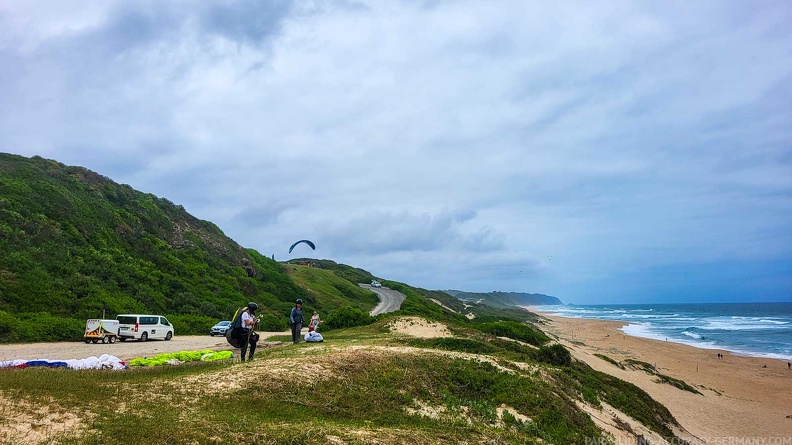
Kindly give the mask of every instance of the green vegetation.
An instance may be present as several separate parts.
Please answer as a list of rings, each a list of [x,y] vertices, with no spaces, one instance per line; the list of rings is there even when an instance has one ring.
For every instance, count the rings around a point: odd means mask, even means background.
[[[330,312],[324,321],[324,327],[328,329],[346,328],[360,326],[370,324],[374,322],[376,318],[371,316],[357,308],[351,307],[342,307]]]
[[[620,368],[621,369],[625,369],[624,365],[623,365],[615,360],[605,355],[596,353],[594,355]]]
[[[320,269],[332,271],[336,276],[349,282],[357,286],[359,284],[369,284],[375,277],[370,273],[364,269],[356,268],[346,265],[337,263],[331,260],[321,259],[315,259],[302,258],[288,261],[291,265],[312,262]]]
[[[627,359],[623,361],[627,366],[633,369],[641,370],[650,374],[656,374],[656,370],[655,366],[649,363],[633,359]]]
[[[43,435],[41,443],[69,444],[111,442],[213,443],[230,441],[260,443],[327,443],[339,438],[346,443],[437,443],[583,443],[602,436],[590,418],[575,405],[576,400],[599,405],[601,400],[646,423],[652,429],[671,439],[670,425],[677,424],[668,411],[635,386],[575,362],[558,366],[536,361],[531,356],[535,347],[463,327],[458,337],[431,339],[399,339],[388,332],[393,316],[365,326],[333,330],[332,342],[260,349],[252,363],[214,362],[136,369],[118,372],[102,371],[71,372],[63,369],[8,370],[0,374],[0,400],[14,400],[14,416],[7,416],[6,424],[49,416],[48,422],[72,422],[72,428]],[[0,441],[13,441],[11,428]],[[68,419],[70,413],[80,413],[78,423]],[[110,401],[114,404],[112,409],[99,409]],[[401,341],[413,348],[399,348]],[[46,411],[39,406],[46,399]],[[546,348],[562,349],[558,344]]]
[[[655,381],[658,383],[664,383],[695,394],[704,395],[696,389],[694,387],[679,379],[675,378],[659,373],[653,365],[642,361],[631,359],[626,359],[625,362],[630,368],[641,370],[651,375],[658,377]]]
[[[323,314],[340,307],[353,307],[367,312],[376,306],[379,300],[376,294],[367,289],[361,288],[355,280],[355,275],[351,271],[359,270],[327,260],[314,260],[318,267],[290,264],[285,266],[289,277],[302,291],[306,316],[310,317],[312,311],[316,310]],[[287,315],[293,305],[294,301],[290,301],[284,311]]]
[[[400,292],[406,296],[405,301],[401,304],[401,309],[398,313],[402,315],[415,315],[424,317],[428,319],[433,320],[464,324],[469,321],[466,317],[458,313],[446,309],[430,300],[426,295],[433,295],[434,291],[428,291],[424,289],[415,288],[403,283],[394,281],[382,280],[382,285]]]
[[[82,337],[85,320],[89,318],[113,318],[120,313],[156,313],[168,316],[174,324],[177,334],[205,333],[218,319],[229,319],[236,309],[252,300],[258,301],[263,313],[283,317],[293,300],[305,294],[286,274],[284,266],[250,249],[244,249],[228,238],[212,223],[194,218],[181,207],[163,198],[139,192],[81,167],[71,167],[38,157],[28,158],[0,153],[0,268],[0,342],[56,340],[75,340]]]
[[[687,391],[695,394],[704,395],[693,387],[685,382],[679,379],[662,374],[657,374],[658,380],[657,378],[656,382],[668,384],[673,386],[679,389]]]
[[[494,344],[479,340],[464,338],[433,338],[431,339],[412,339],[407,344],[414,347],[429,348],[468,353],[475,354],[493,354],[506,351],[506,349]]]
[[[670,427],[678,424],[667,408],[653,399],[643,390],[631,384],[610,375],[592,369],[583,362],[574,362],[571,366],[563,368],[563,374],[555,374],[559,379],[559,386],[580,395],[586,401],[597,406],[603,401],[644,424],[649,428],[667,438],[673,438],[674,434]],[[562,379],[564,375],[570,379]]]
[[[402,304],[401,309],[398,313],[404,315],[417,315],[433,320],[462,325],[472,325],[499,322],[511,322],[519,324],[530,323],[536,323],[538,318],[535,314],[523,309],[515,307],[505,308],[496,308],[484,304],[470,303],[464,303],[452,296],[442,291],[435,291],[412,287],[404,283],[387,280],[380,280],[382,285],[405,294],[406,299]],[[475,318],[469,319],[463,314],[472,314]]]
[[[472,325],[473,328],[496,336],[505,337],[524,342],[537,346],[540,346],[550,340],[544,333],[533,328],[525,324],[512,321],[501,321],[499,322],[491,322],[477,323]]]
[[[537,361],[548,363],[557,366],[572,366],[572,358],[570,353],[562,344],[554,344],[547,346],[542,346],[535,352],[534,356]]]
[[[557,386],[574,399],[581,399],[596,407],[601,407],[601,400],[636,419],[664,437],[673,439],[674,435],[670,427],[679,424],[664,406],[651,398],[646,392],[634,385],[607,374],[596,371],[584,363],[573,361],[568,350],[559,344],[543,346],[537,349],[517,343],[490,338],[453,338],[415,339],[408,342],[409,346],[431,348],[490,356],[506,366],[509,360],[519,362],[551,365],[547,369],[557,382]]]
[[[503,308],[512,308],[516,306],[558,305],[563,304],[558,298],[542,294],[536,294],[517,292],[503,292],[497,291],[485,293],[477,293],[454,290],[448,290],[447,293],[463,301],[470,302],[483,301],[483,303],[492,307]]]

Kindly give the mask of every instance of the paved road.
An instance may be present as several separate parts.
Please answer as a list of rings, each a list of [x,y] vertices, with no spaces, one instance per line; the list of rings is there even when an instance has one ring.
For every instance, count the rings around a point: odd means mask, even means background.
[[[369,314],[373,316],[382,313],[387,313],[397,311],[400,309],[401,303],[405,300],[406,296],[398,291],[383,287],[378,287],[376,288],[366,284],[359,284],[359,286],[373,291],[379,295],[380,302]]]

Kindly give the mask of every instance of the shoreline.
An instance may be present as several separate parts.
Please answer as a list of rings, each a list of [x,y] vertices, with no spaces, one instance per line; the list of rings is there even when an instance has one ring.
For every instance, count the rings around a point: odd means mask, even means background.
[[[641,322],[595,318],[573,317],[562,315],[554,315],[553,311],[544,310],[539,306],[521,306],[525,309],[529,311],[545,317],[556,317],[568,319],[593,320],[618,323],[622,324],[619,329],[620,332],[634,338],[638,338],[663,342],[667,342],[687,346],[706,351],[712,351],[716,353],[727,353],[735,356],[742,357],[760,358],[780,361],[786,364],[792,362],[792,356],[788,357],[778,354],[770,352],[762,352],[735,350],[713,347],[705,347],[691,341],[684,341],[672,338],[671,340],[658,338],[657,336],[643,336],[621,329],[628,326],[641,326]]]
[[[787,361],[774,358],[742,356],[725,350],[699,348],[685,344],[629,335],[619,329],[630,322],[555,316],[534,308],[527,308],[540,317],[539,325],[560,343],[567,347],[576,359],[585,362],[594,369],[614,376],[640,387],[653,398],[667,407],[686,432],[681,437],[695,444],[724,443],[723,438],[792,438],[792,369],[788,368]],[[655,367],[657,373],[681,380],[702,393],[698,395],[658,381],[658,377],[638,369],[622,368],[594,354],[603,356],[620,363],[628,359],[642,361]]]

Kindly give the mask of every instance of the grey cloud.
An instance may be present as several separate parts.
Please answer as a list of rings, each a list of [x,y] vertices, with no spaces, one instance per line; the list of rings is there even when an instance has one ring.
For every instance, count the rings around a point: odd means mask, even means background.
[[[201,14],[200,20],[203,28],[210,32],[219,34],[241,43],[259,45],[279,32],[284,18],[288,16],[294,6],[294,2],[282,0],[264,1],[247,0],[236,2],[219,4],[215,3],[209,4]]]
[[[441,249],[481,251],[491,250],[500,248],[502,241],[499,235],[486,228],[479,228],[473,233],[466,233],[461,226],[475,218],[475,213],[470,211],[454,212],[446,210],[431,214],[416,214],[405,211],[398,213],[388,213],[384,212],[370,213],[356,219],[343,222],[329,222],[325,228],[325,236],[333,251],[343,254],[354,252],[366,254],[407,251],[413,252],[434,251]]]
[[[312,238],[322,247],[315,254],[371,269],[374,273],[424,286],[583,293],[594,283],[616,290],[620,271],[630,269],[634,283],[659,268],[710,262],[727,257],[735,262],[790,258],[791,145],[789,4],[781,2],[724,5],[716,2],[614,3],[608,5],[463,2],[331,3],[249,2],[14,3],[0,14],[0,150],[47,157],[82,166],[181,204],[198,217],[214,221],[241,244],[281,255],[295,239]]]
[[[276,201],[262,205],[255,205],[244,208],[233,216],[233,221],[238,222],[246,226],[259,228],[268,226],[278,222],[280,215],[285,212],[294,207],[294,205],[289,203]]]
[[[495,290],[508,290],[519,291],[540,286],[541,275],[547,271],[541,261],[529,255],[510,253],[499,251],[495,252],[447,251],[438,250],[431,252],[393,252],[364,258],[375,276],[387,270],[388,278],[413,284],[430,289],[450,289],[446,284],[464,276],[466,290],[484,292]]]

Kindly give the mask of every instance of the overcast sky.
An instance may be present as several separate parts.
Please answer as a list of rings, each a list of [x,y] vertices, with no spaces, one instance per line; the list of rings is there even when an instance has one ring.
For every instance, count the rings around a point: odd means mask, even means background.
[[[430,289],[492,290],[546,293],[571,303],[753,301],[792,301],[792,1],[648,1],[644,2],[416,1],[22,1],[0,0],[0,151],[50,159],[81,166],[184,206],[193,215],[213,222],[238,243],[281,261],[309,255],[363,268],[378,276]],[[306,238],[316,242],[315,253],[303,244],[288,255],[290,243]]]

